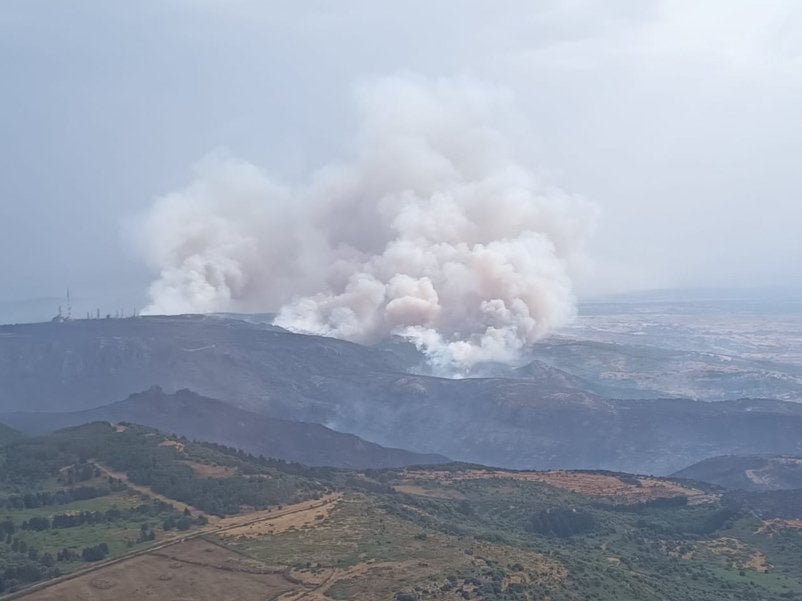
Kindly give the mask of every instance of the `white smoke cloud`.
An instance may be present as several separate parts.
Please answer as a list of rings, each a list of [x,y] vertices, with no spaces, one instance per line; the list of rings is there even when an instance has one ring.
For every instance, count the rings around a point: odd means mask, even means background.
[[[596,217],[595,205],[543,182],[516,152],[516,134],[522,126],[506,93],[469,80],[428,81],[408,76],[383,79],[357,90],[361,121],[353,160],[322,168],[306,185],[279,184],[255,166],[227,157],[212,157],[198,165],[196,180],[187,188],[159,199],[144,219],[139,232],[150,263],[161,273],[150,289],[149,313],[279,310],[275,323],[291,330],[371,343],[394,333],[412,340],[440,369],[456,374],[484,361],[514,362],[523,348],[569,320],[576,313],[571,278]]]

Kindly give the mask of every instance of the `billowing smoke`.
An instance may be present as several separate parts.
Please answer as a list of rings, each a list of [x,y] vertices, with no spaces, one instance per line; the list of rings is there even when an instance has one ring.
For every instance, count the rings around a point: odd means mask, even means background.
[[[197,179],[187,188],[159,199],[142,221],[141,235],[150,262],[161,273],[151,287],[149,313],[279,310],[275,323],[291,330],[371,343],[392,334],[408,338],[441,370],[458,374],[483,361],[514,362],[523,348],[572,318],[575,311],[571,274],[597,213],[593,205],[544,182],[519,158],[511,131],[521,127],[507,94],[469,80],[424,81],[411,77],[395,77],[361,87],[357,94],[361,123],[352,160],[327,166],[302,185],[280,184],[251,164],[225,157],[210,157],[197,167]]]

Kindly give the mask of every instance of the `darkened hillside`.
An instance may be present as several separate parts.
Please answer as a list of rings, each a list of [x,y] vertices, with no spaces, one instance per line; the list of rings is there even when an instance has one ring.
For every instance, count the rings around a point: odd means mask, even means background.
[[[710,403],[681,400],[609,400],[576,387],[579,381],[537,364],[528,367],[527,379],[471,378],[453,380],[406,374],[402,368],[409,363],[390,349],[380,350],[333,339],[292,334],[262,324],[212,317],[185,316],[85,321],[0,327],[0,406],[3,411],[76,411],[158,385],[169,392],[185,388],[275,418],[318,423],[386,446],[445,455],[452,459],[519,468],[588,468],[668,474],[707,457],[726,454],[802,454],[802,405],[777,401],[733,401]],[[545,370],[542,378],[532,371]]]
[[[795,489],[802,489],[802,458],[775,456],[720,456],[704,460],[675,473],[674,476],[710,483],[729,489],[749,491],[765,491]]]
[[[8,421],[28,433],[42,433],[62,428],[96,421],[129,422],[147,425],[193,439],[217,443],[240,449],[253,454],[302,463],[308,465],[357,468],[379,468],[441,463],[448,461],[444,456],[419,454],[399,449],[385,448],[350,434],[343,434],[317,424],[271,418],[237,408],[222,402],[204,397],[187,390],[181,390],[174,394],[167,394],[155,386],[144,393],[132,394],[128,399],[95,409],[68,413],[18,413],[5,416]]]
[[[17,440],[23,436],[22,433],[0,422],[0,445],[2,445]]]
[[[71,411],[95,407],[158,384],[170,391],[187,388],[206,396],[255,405],[276,414],[287,413],[287,406],[316,405],[323,389],[345,390],[360,386],[370,374],[392,372],[396,367],[391,353],[382,354],[361,346],[335,339],[295,335],[266,325],[206,316],[180,316],[77,321],[0,326],[0,406],[5,411]]]

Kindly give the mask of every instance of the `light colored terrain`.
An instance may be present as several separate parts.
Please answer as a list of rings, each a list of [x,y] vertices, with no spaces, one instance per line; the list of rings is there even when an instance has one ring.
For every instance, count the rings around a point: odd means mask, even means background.
[[[567,471],[557,471],[537,472],[473,469],[457,471],[435,470],[406,470],[405,475],[408,480],[394,487],[399,491],[426,496],[442,496],[450,492],[445,488],[440,494],[412,483],[429,480],[438,482],[446,486],[458,481],[485,479],[502,479],[531,482],[538,482],[573,492],[608,498],[617,502],[626,503],[642,502],[662,498],[685,496],[692,502],[702,502],[710,499],[709,495],[700,490],[671,481],[642,476],[629,476],[623,479],[611,474]]]
[[[25,596],[26,601],[138,601],[142,600],[169,601],[264,601],[299,587],[279,572],[214,544],[199,539],[184,542],[164,550],[141,555],[88,574],[62,582]]]
[[[292,529],[309,527],[328,518],[332,510],[342,499],[342,494],[331,494],[318,501],[310,501],[293,505],[293,511],[283,513],[274,511],[263,512],[265,516],[260,519],[259,512],[245,516],[252,521],[245,525],[235,525],[239,516],[232,518],[227,518],[218,522],[218,526],[225,529],[220,534],[226,538],[237,537],[257,537],[265,535],[280,533]],[[226,526],[228,523],[235,524]]]
[[[442,600],[456,599],[454,592],[439,590],[447,574],[481,572],[489,561],[504,565],[520,565],[520,570],[512,572],[506,586],[517,580],[523,582],[560,583],[567,577],[567,571],[561,563],[541,554],[503,545],[429,531],[387,513],[369,498],[353,494],[344,496],[332,509],[328,517],[303,527],[259,537],[219,538],[226,546],[271,565],[285,566],[291,578],[303,584],[304,588],[285,593],[281,601],[322,601],[334,598],[377,600],[392,599],[395,592],[419,588],[426,591],[427,598]]]

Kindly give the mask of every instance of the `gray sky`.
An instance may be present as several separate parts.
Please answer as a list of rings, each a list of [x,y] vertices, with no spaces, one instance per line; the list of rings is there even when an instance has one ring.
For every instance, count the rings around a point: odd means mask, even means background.
[[[794,1],[498,1],[315,2],[147,0],[141,2],[5,0],[0,5],[0,302],[59,295],[69,285],[74,295],[109,311],[143,303],[151,274],[125,237],[125,224],[163,194],[187,184],[193,163],[220,147],[292,182],[349,150],[355,123],[351,92],[358,82],[406,71],[434,78],[466,75],[512,90],[532,129],[531,161],[559,185],[598,203],[602,214],[589,251],[595,267],[576,284],[582,294],[641,288],[802,286],[802,241],[802,3]]]

